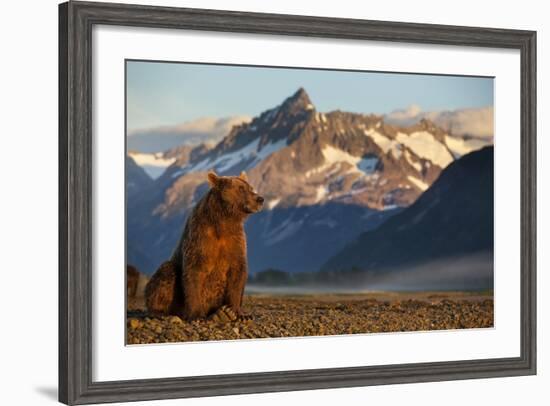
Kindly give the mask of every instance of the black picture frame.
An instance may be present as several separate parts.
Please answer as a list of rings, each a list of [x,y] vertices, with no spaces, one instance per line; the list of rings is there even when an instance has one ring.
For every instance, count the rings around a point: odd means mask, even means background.
[[[71,2],[59,4],[59,401],[68,404],[79,404],[225,395],[314,389],[526,375],[536,374],[536,32],[532,31],[469,27],[256,13],[83,2]],[[521,351],[518,358],[483,359],[460,361],[254,373],[157,379],[99,382],[92,381],[92,220],[92,51],[92,27],[96,24],[300,36],[413,43],[517,49],[521,56]]]

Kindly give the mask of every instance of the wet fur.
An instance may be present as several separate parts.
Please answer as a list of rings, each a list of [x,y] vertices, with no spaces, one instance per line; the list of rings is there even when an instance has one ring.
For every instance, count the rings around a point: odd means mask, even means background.
[[[149,312],[156,314],[176,314],[189,320],[207,317],[223,307],[229,307],[236,315],[241,315],[242,298],[247,277],[247,265],[246,238],[244,230],[244,222],[248,215],[259,210],[263,201],[252,189],[244,177],[219,177],[212,173],[208,175],[211,188],[195,207],[188,219],[181,237],[170,260],[162,264],[146,286],[146,302]]]

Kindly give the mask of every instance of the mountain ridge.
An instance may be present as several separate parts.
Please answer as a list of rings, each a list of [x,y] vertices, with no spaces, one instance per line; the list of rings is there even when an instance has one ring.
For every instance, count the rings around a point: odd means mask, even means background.
[[[237,175],[243,170],[247,171],[250,182],[266,200],[264,212],[249,219],[252,239],[265,239],[274,230],[280,229],[285,222],[285,217],[277,214],[286,211],[297,229],[274,244],[257,243],[257,257],[269,257],[268,250],[292,246],[288,242],[297,235],[307,238],[306,230],[314,234],[337,232],[346,243],[360,234],[359,227],[346,236],[338,224],[351,224],[345,210],[335,209],[348,206],[352,213],[364,213],[366,220],[358,221],[358,226],[368,229],[414,203],[439,176],[444,167],[461,155],[448,145],[451,136],[428,120],[423,120],[410,127],[401,127],[386,123],[381,115],[352,113],[338,111],[319,113],[305,90],[301,88],[280,104],[263,112],[249,122],[233,126],[229,133],[214,146],[173,149],[164,153],[163,157],[174,160],[143,195],[133,199],[128,206],[128,244],[147,248],[150,263],[159,263],[175,245],[189,211],[207,190],[206,172],[213,169],[221,175]],[[309,227],[308,215],[315,217],[320,213],[332,220],[323,226],[319,220],[317,227]],[[331,236],[316,236],[311,242],[325,247]],[[270,265],[264,261],[253,261],[253,271]],[[317,258],[304,266],[309,270],[320,264]],[[320,256],[333,254],[332,250],[326,249]],[[300,252],[292,251],[296,259]],[[328,223],[338,225],[331,229]],[[268,221],[271,212],[273,221]],[[468,150],[463,146],[462,153]]]
[[[480,279],[475,279],[478,283],[490,285],[492,280],[492,265],[490,265],[494,245],[493,192],[494,155],[493,147],[487,147],[466,155],[448,166],[430,188],[413,204],[381,225],[377,229],[362,233],[357,239],[351,242],[340,252],[328,260],[321,269],[325,271],[348,271],[352,269],[372,276],[392,272],[396,269],[408,269],[420,266],[425,263],[450,259],[451,264],[473,255],[488,254],[485,266],[480,272]]]

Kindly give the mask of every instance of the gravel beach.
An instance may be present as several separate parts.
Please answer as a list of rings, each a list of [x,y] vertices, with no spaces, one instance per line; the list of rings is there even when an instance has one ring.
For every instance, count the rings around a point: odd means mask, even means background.
[[[408,293],[381,293],[347,294],[269,295],[263,294],[245,295],[242,309],[251,316],[251,320],[228,322],[224,323],[211,320],[199,320],[188,322],[176,316],[160,317],[149,317],[144,308],[143,298],[129,299],[127,315],[127,344],[222,340],[333,335],[367,333],[417,331],[492,327],[494,322],[492,292],[481,293],[453,292]]]

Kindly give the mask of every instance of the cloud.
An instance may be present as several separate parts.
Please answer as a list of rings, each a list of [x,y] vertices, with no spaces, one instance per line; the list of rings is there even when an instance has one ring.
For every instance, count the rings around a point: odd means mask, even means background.
[[[391,124],[406,126],[412,125],[424,118],[432,121],[446,131],[455,135],[467,135],[482,138],[492,138],[494,135],[494,110],[493,106],[478,108],[459,109],[450,111],[439,111],[423,112],[418,105],[412,105],[405,109],[393,111],[385,116],[385,121]]]
[[[395,110],[386,116],[392,120],[399,121],[406,121],[413,120],[422,112],[420,106],[413,104],[405,109],[401,109]]]
[[[233,126],[251,121],[249,116],[232,116],[223,118],[205,117],[171,126],[161,126],[144,129],[140,129],[129,132],[127,141],[129,150],[133,150],[141,152],[160,152],[181,145],[197,145],[203,143],[216,143],[228,134]]]
[[[234,116],[230,117],[219,118],[213,117],[202,117],[194,120],[171,126],[160,126],[147,129],[134,130],[128,135],[130,136],[152,134],[170,134],[177,135],[190,132],[193,133],[202,133],[216,136],[217,135],[225,136],[233,126],[250,121],[250,117],[246,116]]]

